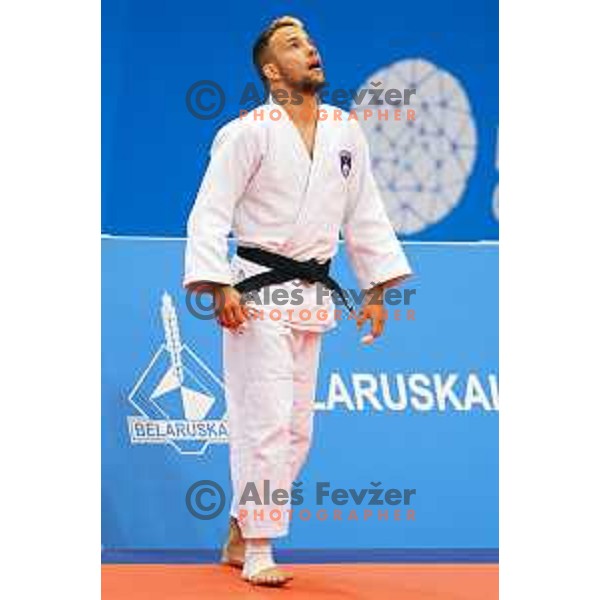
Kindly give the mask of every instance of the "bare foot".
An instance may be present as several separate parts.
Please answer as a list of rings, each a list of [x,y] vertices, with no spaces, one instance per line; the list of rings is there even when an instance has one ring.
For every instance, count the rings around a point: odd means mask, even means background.
[[[254,585],[272,587],[280,587],[286,584],[293,579],[293,574],[287,571],[285,571],[276,566],[263,569],[252,575],[242,575],[243,579]]]
[[[234,517],[230,517],[228,537],[222,552],[222,563],[238,568],[242,568],[244,564],[245,549],[245,545],[243,537],[237,521]]]

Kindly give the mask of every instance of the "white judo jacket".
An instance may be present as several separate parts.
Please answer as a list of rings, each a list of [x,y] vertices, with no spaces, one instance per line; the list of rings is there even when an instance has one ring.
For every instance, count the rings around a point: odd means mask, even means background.
[[[240,245],[259,247],[300,261],[314,259],[323,262],[336,255],[340,231],[361,290],[412,273],[407,259],[389,221],[370,167],[368,145],[358,121],[337,107],[320,104],[312,160],[298,130],[283,107],[270,102],[227,124],[217,134],[211,150],[211,158],[188,221],[184,285],[206,281],[233,285],[242,279],[268,269],[237,257],[230,263],[228,259],[228,237],[232,230]],[[333,325],[331,318],[324,323],[291,318],[300,328],[325,329]],[[302,309],[314,305],[314,286],[306,284]],[[277,286],[290,290],[291,282]],[[345,288],[350,282],[340,282]]]

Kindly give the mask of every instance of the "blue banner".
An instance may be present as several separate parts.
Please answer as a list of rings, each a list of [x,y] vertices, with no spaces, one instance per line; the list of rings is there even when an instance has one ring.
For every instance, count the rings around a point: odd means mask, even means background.
[[[416,275],[407,286],[415,291],[409,303],[391,307],[385,335],[371,347],[361,346],[354,322],[344,320],[325,337],[318,383],[314,444],[302,476],[303,501],[292,518],[291,535],[281,543],[290,549],[447,548],[461,549],[498,548],[498,249],[496,244],[436,244],[408,243],[405,247]],[[186,297],[181,285],[184,241],[104,237],[102,244],[102,490],[102,536],[104,549],[213,549],[219,545],[226,529],[230,493],[226,413],[221,372],[221,332],[213,321],[199,320],[186,307]],[[203,481],[214,482],[224,490],[224,508],[214,519],[204,520],[194,515],[193,485]],[[355,285],[343,250],[335,261],[335,274],[345,287]],[[345,489],[351,501],[335,505],[331,496],[335,489]],[[390,490],[399,490],[405,501],[377,503]],[[331,492],[319,503],[318,490]]]

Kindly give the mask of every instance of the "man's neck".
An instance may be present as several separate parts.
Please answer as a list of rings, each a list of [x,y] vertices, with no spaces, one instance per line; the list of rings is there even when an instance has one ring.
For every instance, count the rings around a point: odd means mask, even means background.
[[[292,90],[285,87],[281,87],[271,90],[272,95],[275,91],[283,97],[287,99],[283,105],[291,120],[297,125],[304,124],[308,121],[316,121],[318,108],[318,99],[315,92],[303,92],[296,90]],[[297,102],[298,95],[302,98],[301,102]],[[280,90],[285,90],[287,94],[283,94]]]

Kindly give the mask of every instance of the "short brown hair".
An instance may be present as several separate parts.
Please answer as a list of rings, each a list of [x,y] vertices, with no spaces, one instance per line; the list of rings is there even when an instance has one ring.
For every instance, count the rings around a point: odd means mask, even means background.
[[[268,81],[262,72],[262,68],[269,43],[274,33],[280,28],[288,26],[296,26],[304,29],[304,24],[297,18],[290,16],[283,16],[272,21],[269,26],[260,33],[253,47],[253,59],[254,65],[266,89],[268,85]]]

